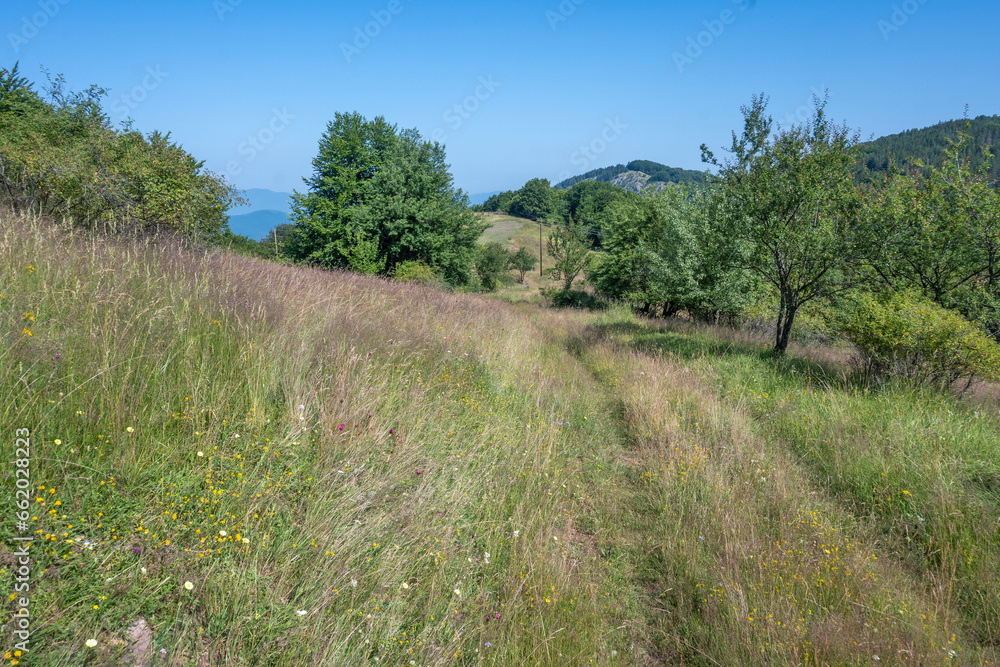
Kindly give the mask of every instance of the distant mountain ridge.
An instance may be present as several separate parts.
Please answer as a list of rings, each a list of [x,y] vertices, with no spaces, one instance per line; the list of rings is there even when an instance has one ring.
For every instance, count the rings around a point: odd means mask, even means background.
[[[264,210],[279,211],[287,214],[291,212],[291,193],[274,191],[268,189],[252,188],[245,191],[245,198],[249,203],[245,206],[236,207],[230,210],[230,216],[237,216]]]
[[[248,205],[236,207],[229,211],[229,227],[232,232],[256,240],[264,239],[276,226],[289,223],[288,217],[291,212],[290,193],[257,188],[251,188],[244,192]]]
[[[567,189],[579,182],[586,180],[611,183],[628,190],[639,191],[644,187],[652,184],[683,183],[702,184],[705,180],[704,172],[671,167],[650,160],[634,160],[625,165],[618,165],[592,170],[583,174],[569,178],[553,186],[557,189]],[[663,184],[656,187],[662,188]]]
[[[969,159],[973,169],[978,169],[984,161],[983,147],[989,145],[995,152],[1000,144],[1000,115],[982,115],[967,121],[963,119],[941,122],[928,127],[908,130],[862,143],[860,157],[862,164],[862,179],[869,180],[889,170],[891,164],[903,169],[911,164],[914,158],[919,159],[926,165],[940,165],[951,140],[956,140],[960,130],[972,136],[970,144],[963,153],[963,158]],[[637,192],[651,185],[662,189],[665,183],[705,183],[705,172],[675,168],[648,160],[635,160],[628,163],[595,169],[559,182],[553,188],[565,190],[582,181],[606,182]],[[1000,185],[1000,154],[991,162],[990,179]]]
[[[288,214],[282,211],[274,210],[262,210],[229,217],[229,229],[235,234],[242,235],[254,240],[261,240],[266,238],[275,227],[289,223]]]
[[[959,131],[967,132],[972,138],[970,144],[963,153],[963,157],[969,159],[974,170],[982,165],[984,158],[982,147],[989,143],[995,151],[1000,141],[1000,115],[988,116],[982,115],[968,121],[968,129],[964,119],[943,122],[927,127],[885,136],[863,144],[861,152],[863,167],[869,179],[880,173],[885,173],[893,165],[900,168],[908,167],[914,158],[922,160],[925,165],[940,165],[951,140],[957,140]],[[995,182],[1000,182],[1000,159],[993,159],[989,177]]]

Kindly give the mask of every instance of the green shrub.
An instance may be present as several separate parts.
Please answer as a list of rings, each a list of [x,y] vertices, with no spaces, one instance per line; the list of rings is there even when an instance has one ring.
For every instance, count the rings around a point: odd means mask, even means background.
[[[883,380],[893,376],[908,378],[919,383],[946,386],[961,378],[1000,379],[1000,346],[956,312],[943,308],[914,292],[887,292],[878,295],[860,293],[850,296],[831,317],[832,327],[856,348],[863,371],[873,379]]]
[[[476,263],[476,270],[483,288],[488,291],[493,291],[501,284],[510,280],[508,273],[510,267],[511,257],[510,251],[497,242],[491,242],[480,248]]]
[[[265,241],[257,241],[246,236],[237,234],[226,228],[220,234],[215,243],[217,247],[229,249],[232,252],[240,255],[265,259],[274,260],[275,254],[273,245]]]
[[[511,267],[519,272],[519,277],[518,282],[523,283],[527,272],[534,269],[538,262],[537,258],[525,248],[521,247],[517,251],[511,255],[510,262]]]
[[[106,91],[95,86],[82,93],[64,92],[62,77],[50,79],[44,97],[35,92],[27,79],[19,76],[16,65],[9,70],[0,69],[0,204],[21,211],[28,211],[66,220],[76,225],[106,232],[145,233],[169,230],[204,241],[219,241],[227,223],[226,209],[241,201],[236,191],[220,177],[202,169],[204,165],[159,131],[144,135],[127,126],[114,129],[99,103]]]
[[[393,274],[394,279],[398,281],[417,283],[428,286],[434,286],[438,287],[443,286],[443,282],[439,275],[426,263],[419,261],[406,261],[396,265]]]
[[[543,295],[548,301],[551,307],[558,308],[573,308],[591,310],[604,310],[609,306],[606,302],[592,294],[582,290],[569,290],[556,288],[542,289]]]

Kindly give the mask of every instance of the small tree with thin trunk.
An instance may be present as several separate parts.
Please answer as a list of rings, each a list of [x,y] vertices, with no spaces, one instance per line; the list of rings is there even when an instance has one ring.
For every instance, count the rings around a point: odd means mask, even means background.
[[[476,264],[476,269],[483,287],[488,291],[494,291],[505,278],[509,281],[509,276],[505,276],[510,266],[511,256],[510,251],[497,242],[491,242],[480,248]]]
[[[511,267],[515,269],[519,272],[519,282],[523,284],[526,272],[534,269],[538,261],[533,254],[522,247],[511,256],[510,263]]]
[[[569,290],[577,275],[583,270],[586,265],[591,245],[585,230],[571,219],[566,225],[557,227],[549,237],[547,246],[549,254],[555,259],[554,270],[555,275],[562,278],[564,282],[564,289]]]
[[[853,177],[859,137],[845,126],[834,126],[825,115],[826,100],[815,99],[815,112],[809,123],[772,134],[772,118],[765,115],[767,99],[762,95],[753,97],[750,105],[742,108],[745,124],[741,136],[734,132],[730,159],[720,164],[703,144],[703,160],[720,167],[719,180],[725,203],[719,232],[736,243],[732,261],[774,286],[779,296],[774,352],[781,356],[786,350],[796,314],[806,302],[838,292],[848,286],[848,274],[864,252],[866,244],[859,241],[859,212],[861,199]]]

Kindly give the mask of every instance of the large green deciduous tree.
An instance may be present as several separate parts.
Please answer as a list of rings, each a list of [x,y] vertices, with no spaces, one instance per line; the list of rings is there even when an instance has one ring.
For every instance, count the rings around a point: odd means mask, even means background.
[[[381,116],[369,121],[356,112],[347,114],[337,113],[321,139],[312,177],[305,180],[310,192],[293,194],[293,221],[296,225],[295,238],[288,243],[291,256],[329,268],[340,267],[370,273],[382,273],[404,262],[417,261],[427,264],[452,284],[464,284],[469,278],[476,251],[476,242],[486,225],[469,212],[467,195],[455,189],[445,159],[444,147],[422,139],[416,130],[398,130]]]
[[[685,254],[684,239],[679,237],[670,209],[654,198],[630,194],[611,206],[608,217],[613,222],[606,231],[603,241],[604,253],[599,262],[593,263],[587,276],[600,292],[610,297],[641,305],[643,313],[648,314],[651,308],[662,302],[664,314],[672,314],[677,311],[675,289],[678,283],[686,283],[691,277],[690,272],[671,271],[670,261],[665,255],[669,250],[675,258]]]
[[[731,259],[776,288],[779,298],[774,353],[781,355],[786,351],[796,313],[806,302],[838,292],[847,285],[847,273],[866,249],[858,237],[860,201],[854,178],[858,139],[846,126],[834,126],[825,115],[825,100],[816,99],[815,113],[809,123],[772,134],[772,118],[766,115],[767,99],[762,95],[753,97],[750,106],[743,106],[744,128],[741,135],[733,134],[730,158],[720,164],[703,144],[703,160],[720,167],[720,184],[725,203],[721,231],[738,245]]]
[[[553,212],[555,205],[552,189],[548,180],[536,178],[528,181],[521,189],[516,192],[508,205],[508,211],[510,215],[525,218],[536,221],[545,220]]]
[[[727,256],[727,239],[712,225],[716,217],[716,194],[711,188],[670,184],[661,191],[644,195],[630,194],[610,207],[602,260],[594,264],[588,275],[599,291],[613,298],[625,300],[641,307],[645,314],[662,307],[662,314],[667,317],[683,310],[693,317],[708,321],[731,320],[737,317],[756,293],[756,278],[743,271],[736,270]]]

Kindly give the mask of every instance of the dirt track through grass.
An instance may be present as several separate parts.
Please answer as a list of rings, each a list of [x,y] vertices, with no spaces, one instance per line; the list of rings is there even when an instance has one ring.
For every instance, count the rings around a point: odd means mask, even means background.
[[[803,347],[779,364],[764,353],[767,343],[737,332],[639,320],[621,309],[603,315],[541,309],[346,274],[335,274],[153,244],[113,243],[64,233],[41,221],[5,220],[0,237],[0,303],[11,316],[0,358],[0,394],[4,427],[30,427],[36,452],[32,528],[38,542],[35,609],[43,665],[117,665],[137,648],[128,631],[142,619],[151,634],[150,654],[131,658],[144,665],[482,664],[611,665],[996,664],[999,497],[996,405],[891,387],[867,393],[839,374],[837,354]],[[13,586],[9,549],[0,561],[4,586]],[[3,441],[3,459],[13,461],[12,441]]]
[[[625,314],[593,322],[577,345],[578,353],[621,405],[629,448],[624,454],[633,476],[647,491],[635,497],[637,523],[623,532],[635,536],[632,567],[637,580],[648,592],[646,630],[654,647],[649,656],[673,664],[996,664],[988,614],[997,597],[988,576],[948,578],[947,570],[934,577],[935,559],[915,556],[895,516],[885,510],[888,522],[866,516],[832,480],[866,479],[867,470],[826,464],[822,456],[795,445],[799,435],[781,414],[840,439],[858,431],[845,425],[844,417],[862,421],[887,410],[863,403],[822,416],[809,408],[818,391],[802,391],[797,410],[783,409],[767,390],[782,382],[804,389],[824,367],[801,357],[776,366],[765,352],[766,342],[642,323]],[[979,413],[958,417],[951,433],[969,444],[996,450],[995,422],[987,436]],[[983,596],[965,612],[959,596],[938,594],[961,581],[973,581],[969,589]],[[961,535],[961,515],[978,522],[974,504],[939,526],[937,534]],[[943,417],[948,411],[923,394],[909,409],[916,415]],[[975,571],[993,567],[985,545],[963,566]],[[919,464],[898,471],[912,488],[924,477]],[[916,492],[900,488],[881,497],[906,504]],[[858,400],[831,385],[826,401]],[[746,392],[738,382],[755,377],[759,385]],[[985,452],[967,461],[977,469]],[[906,427],[888,431],[906,438]],[[950,501],[968,504],[952,492]],[[954,401],[942,399],[954,411]]]

